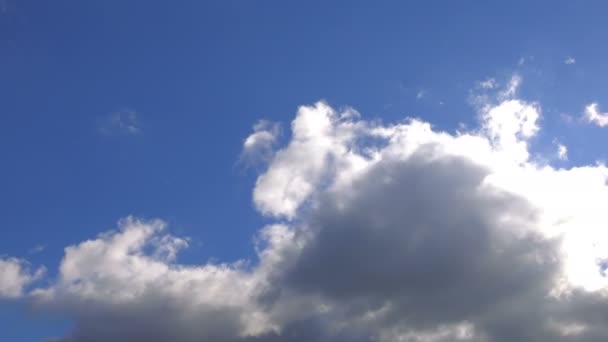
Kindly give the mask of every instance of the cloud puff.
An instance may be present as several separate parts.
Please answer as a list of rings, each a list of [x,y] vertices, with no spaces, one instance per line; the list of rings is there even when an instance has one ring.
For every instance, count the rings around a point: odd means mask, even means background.
[[[608,337],[608,280],[605,273],[608,262],[608,184],[608,167],[596,165],[556,169],[532,158],[528,147],[540,129],[541,106],[515,97],[521,79],[514,78],[493,102],[479,103],[479,127],[456,133],[437,131],[429,123],[413,118],[392,125],[365,120],[353,109],[337,110],[322,102],[299,108],[291,127],[291,140],[269,156],[267,169],[257,178],[252,199],[260,213],[278,222],[262,228],[255,238],[257,260],[223,264],[184,265],[177,262],[178,251],[188,246],[188,240],[170,235],[161,220],[122,219],[117,230],[67,248],[56,279],[50,286],[34,290],[29,296],[38,309],[72,316],[76,326],[64,341],[224,341],[228,342],[315,341],[415,341],[430,342],[475,341],[605,341]],[[273,141],[264,128],[254,132],[252,141]]]
[[[357,163],[360,157],[351,153],[345,145],[354,138],[363,126],[362,122],[358,123],[350,119],[359,116],[357,112],[349,110],[342,113],[338,113],[323,101],[311,107],[304,106],[299,109],[295,119],[292,123],[292,137],[287,147],[277,152],[273,157],[266,172],[257,179],[253,195],[255,205],[263,214],[293,218],[297,209],[308,196],[314,192],[319,182],[323,180],[324,175],[333,161],[341,163]],[[350,154],[351,158],[343,154]]]
[[[100,126],[101,132],[105,134],[137,134],[142,132],[141,125],[138,113],[136,111],[129,109],[120,109],[122,110],[114,111],[101,121]]]
[[[557,158],[560,160],[568,160],[568,149],[566,145],[557,143]]]
[[[15,258],[0,258],[0,298],[17,298],[22,296],[24,289],[27,285],[40,278],[44,274],[45,270],[44,268],[39,268],[36,270],[31,270],[26,261]]]
[[[608,126],[608,114],[600,112],[598,103],[591,103],[585,107],[584,117],[588,122],[596,125],[602,127]]]
[[[278,123],[272,123],[266,120],[261,120],[253,126],[253,133],[247,137],[243,143],[243,150],[241,156],[241,161],[245,162],[248,166],[253,166],[268,162],[272,156],[274,151],[273,149],[280,134],[280,127]]]
[[[564,64],[569,65],[575,64],[576,62],[575,58],[570,56],[571,57],[567,57],[564,61]]]

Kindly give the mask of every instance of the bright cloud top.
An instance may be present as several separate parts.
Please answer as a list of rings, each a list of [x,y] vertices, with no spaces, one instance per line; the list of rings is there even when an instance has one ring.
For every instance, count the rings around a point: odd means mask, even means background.
[[[276,128],[266,122],[256,125],[244,144],[245,153],[265,153],[268,162],[253,188],[253,203],[261,214],[278,221],[261,229],[254,239],[258,260],[223,264],[184,265],[177,262],[177,253],[188,246],[188,240],[168,234],[163,221],[128,218],[120,221],[118,229],[66,248],[57,279],[49,286],[36,289],[28,295],[38,309],[73,316],[77,326],[63,341],[93,342],[98,341],[336,341],[605,341],[608,337],[607,308],[608,222],[608,169],[602,165],[587,165],[562,169],[531,158],[530,144],[540,130],[541,105],[516,98],[521,79],[515,78],[493,100],[478,104],[479,128],[453,133],[436,131],[431,124],[415,118],[392,124],[364,120],[354,109],[337,110],[324,102],[299,108],[291,126],[291,137],[285,146],[276,149]]]

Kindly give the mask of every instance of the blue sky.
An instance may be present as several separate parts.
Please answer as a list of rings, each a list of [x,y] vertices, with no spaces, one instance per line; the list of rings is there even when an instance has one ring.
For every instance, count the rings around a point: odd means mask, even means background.
[[[594,102],[608,110],[606,46],[608,4],[598,1],[512,1],[508,2],[402,1],[319,1],[297,2],[271,1],[105,1],[101,2],[1,0],[0,19],[0,255],[22,258],[35,267],[44,265],[48,272],[38,285],[52,284],[66,246],[77,244],[115,227],[118,220],[130,215],[146,219],[161,218],[168,223],[173,234],[190,237],[190,247],[180,254],[180,263],[197,264],[213,260],[228,262],[255,257],[252,236],[272,219],[260,214],[252,202],[252,190],[259,172],[240,161],[244,141],[259,118],[281,123],[280,145],[290,142],[289,125],[299,107],[324,100],[335,108],[354,107],[366,119],[392,123],[414,116],[452,133],[462,124],[476,126],[476,112],[470,94],[483,91],[478,83],[493,78],[501,88],[516,74],[523,78],[519,96],[542,106],[542,130],[531,143],[531,151],[558,166],[588,164],[608,159],[606,130],[582,120],[586,106]],[[0,302],[0,340],[36,341],[65,334],[73,322],[53,314],[34,313],[13,301]],[[551,159],[558,142],[568,146],[568,161]]]

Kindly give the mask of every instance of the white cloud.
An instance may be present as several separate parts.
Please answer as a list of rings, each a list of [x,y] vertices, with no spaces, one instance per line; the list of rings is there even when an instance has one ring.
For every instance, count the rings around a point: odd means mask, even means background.
[[[174,264],[173,259],[177,251],[187,246],[187,240],[163,233],[166,224],[160,220],[144,221],[129,217],[120,221],[118,230],[102,234],[95,239],[67,247],[60,267],[59,278],[52,287],[37,289],[32,294],[33,300],[40,309],[60,311],[78,317],[79,325],[68,340],[83,341],[111,340],[118,341],[189,341],[222,338],[234,338],[271,331],[267,316],[254,302],[257,293],[263,289],[265,279],[247,271],[244,263],[191,266]],[[109,324],[99,331],[97,324]]]
[[[568,57],[564,60],[564,64],[569,65],[575,64],[576,62],[575,58],[570,56]]]
[[[568,160],[568,147],[562,144],[557,144],[557,158],[560,160]]]
[[[602,127],[608,126],[608,114],[600,112],[598,103],[593,102],[595,103],[591,103],[585,107],[585,111],[584,116],[587,121],[596,125]]]
[[[30,270],[27,264],[24,260],[13,258],[0,258],[0,298],[17,298],[22,296],[24,288],[29,284],[38,279],[43,275],[45,271],[44,268],[39,268],[34,271]]]
[[[142,130],[139,115],[136,111],[129,109],[120,109],[109,114],[100,122],[100,129],[103,134],[127,134],[129,135],[142,133]]]
[[[347,146],[356,137],[355,133],[359,131],[363,132],[362,123],[357,123],[352,120],[359,114],[349,109],[342,113],[337,113],[324,102],[319,102],[313,107],[300,107],[292,125],[292,139],[288,146],[274,155],[266,172],[257,179],[253,195],[256,207],[265,215],[278,216],[293,218],[297,209],[303,201],[311,195],[323,180],[327,165],[334,160],[338,162],[335,166],[339,168],[341,163],[356,164],[360,161],[361,157],[350,152]]]
[[[602,271],[608,259],[608,184],[608,168],[598,164],[556,169],[530,158],[529,143],[540,130],[541,106],[515,97],[521,78],[514,78],[497,100],[479,106],[479,127],[454,134],[440,131],[418,118],[387,125],[362,119],[353,109],[337,110],[322,102],[299,108],[291,126],[291,141],[271,153],[267,168],[257,179],[252,200],[260,213],[279,220],[258,232],[255,243],[258,260],[221,264],[186,265],[178,263],[177,252],[188,245],[188,240],[165,233],[164,221],[146,221],[130,218],[121,221],[117,230],[67,248],[55,282],[30,294],[37,308],[72,316],[76,327],[63,341],[219,341],[223,342],[324,341],[410,341],[433,342],[473,341],[496,342],[519,341],[605,341],[607,337],[608,280]]]
[[[482,132],[489,141],[494,146],[494,153],[503,155],[509,162],[518,163],[522,163],[527,161],[529,156],[527,140],[535,136],[539,129],[537,123],[540,116],[540,108],[535,104],[526,103],[519,100],[510,99],[492,107],[487,107],[482,110]]]

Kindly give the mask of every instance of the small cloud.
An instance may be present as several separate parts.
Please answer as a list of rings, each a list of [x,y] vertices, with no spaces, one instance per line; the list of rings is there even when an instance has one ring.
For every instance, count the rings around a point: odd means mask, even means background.
[[[492,103],[515,99],[522,81],[522,77],[517,73],[513,73],[510,78],[506,79],[500,78],[497,82],[496,78],[490,77],[482,81],[476,81],[471,89],[469,89],[469,103],[479,109],[485,108],[487,106]]]
[[[270,160],[274,151],[274,146],[280,134],[280,125],[266,120],[259,120],[253,127],[253,133],[247,137],[243,143],[243,150],[241,156],[241,162],[243,162],[249,166],[254,166],[264,164]]]
[[[136,111],[129,109],[120,109],[122,110],[114,111],[101,121],[100,128],[101,132],[105,134],[138,134],[142,132],[139,116]]]
[[[524,66],[522,65],[529,63],[527,62],[532,62],[534,60],[534,56],[522,56],[518,61],[518,66]]]
[[[416,95],[416,99],[419,100],[426,96],[426,92],[423,90],[419,90]]]
[[[526,60],[525,57],[520,57],[519,62],[518,60],[518,65],[520,66],[524,65]]]
[[[567,57],[564,61],[564,64],[569,65],[575,64],[576,62],[575,58],[574,58],[570,56],[571,57]]]
[[[608,113],[602,113],[599,109],[599,104],[594,102],[589,104],[585,108],[584,118],[590,123],[594,124],[600,127],[608,126]]]
[[[498,84],[494,78],[489,78],[485,80],[480,82],[479,83],[479,87],[483,88],[484,89],[493,89],[497,87],[498,85]]]
[[[46,249],[46,245],[44,245],[40,244],[42,245],[37,245],[29,249],[28,252],[30,254],[37,254],[42,252]]]
[[[557,144],[557,157],[559,160],[566,161],[568,160],[568,148],[564,144],[558,143]]]

